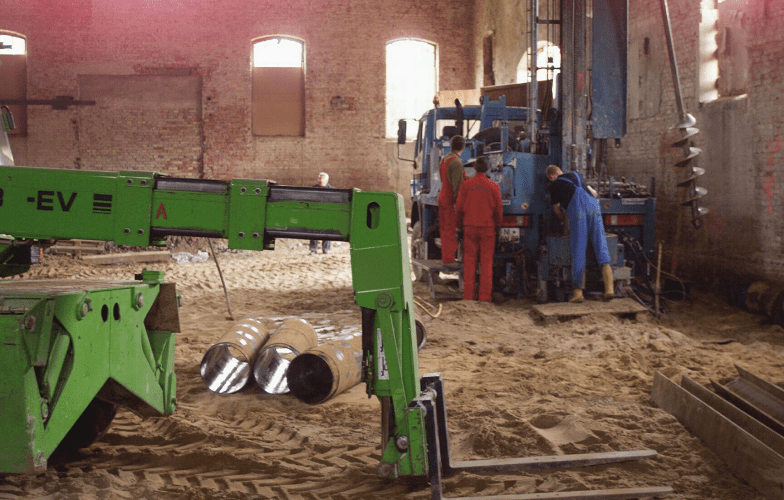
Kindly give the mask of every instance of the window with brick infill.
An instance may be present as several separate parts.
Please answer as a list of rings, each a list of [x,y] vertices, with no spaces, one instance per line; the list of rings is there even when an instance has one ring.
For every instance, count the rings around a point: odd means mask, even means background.
[[[253,43],[252,108],[252,123],[254,135],[265,136],[305,136],[305,94],[304,89],[305,67],[304,61],[305,47],[304,42],[291,37],[275,36],[258,39]]]
[[[5,100],[22,100],[27,99],[27,86],[26,82],[27,68],[26,40],[22,37],[0,32],[0,75],[0,105]],[[8,135],[25,135],[27,131],[27,105],[7,105],[13,116],[15,126],[13,130],[8,131]]]

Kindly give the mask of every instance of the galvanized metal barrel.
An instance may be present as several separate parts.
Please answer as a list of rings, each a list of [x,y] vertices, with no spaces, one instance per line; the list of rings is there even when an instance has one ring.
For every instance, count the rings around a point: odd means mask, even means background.
[[[228,394],[236,392],[243,388],[250,378],[252,368],[259,351],[270,337],[267,328],[257,319],[249,318],[234,323],[219,340],[218,342],[208,349],[201,362],[200,373],[202,379],[210,391],[222,394]]]
[[[770,292],[771,285],[769,283],[762,281],[758,281],[751,284],[747,289],[745,303],[746,308],[751,311],[757,313],[764,314],[765,308],[765,303]]]
[[[784,286],[764,281],[756,281],[749,286],[746,292],[745,306],[749,310],[756,313],[766,315],[774,324],[784,324]]]
[[[328,343],[315,347],[296,357],[291,363],[288,369],[287,379],[290,392],[301,401],[311,404],[321,403],[351,388],[360,383],[362,375],[362,344],[361,333],[342,339],[337,339]]]
[[[296,357],[317,345],[317,335],[312,325],[303,319],[290,318],[283,321],[281,325],[272,333],[269,340],[257,357],[253,368],[254,378],[263,391],[269,394],[285,394],[289,392],[289,388],[286,375],[290,364]]]
[[[776,285],[772,287],[771,292],[765,305],[765,313],[772,322],[779,325],[784,323],[784,286],[780,285]]]

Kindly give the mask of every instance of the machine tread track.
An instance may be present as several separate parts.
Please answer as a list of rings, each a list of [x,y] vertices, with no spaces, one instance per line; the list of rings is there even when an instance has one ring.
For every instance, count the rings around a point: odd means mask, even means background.
[[[398,498],[410,492],[405,482],[380,478],[377,473],[380,454],[377,444],[330,447],[303,437],[283,423],[253,418],[225,422],[220,420],[200,421],[181,408],[175,416],[142,420],[130,413],[121,411],[103,439],[79,455],[70,457],[75,461],[53,465],[43,474],[36,476],[0,475],[0,499],[39,498],[48,484],[57,481],[60,492],[83,493],[84,483],[105,485],[107,489],[139,492],[140,497],[170,497],[197,490],[206,498],[264,498],[286,500],[344,500],[348,498]]]

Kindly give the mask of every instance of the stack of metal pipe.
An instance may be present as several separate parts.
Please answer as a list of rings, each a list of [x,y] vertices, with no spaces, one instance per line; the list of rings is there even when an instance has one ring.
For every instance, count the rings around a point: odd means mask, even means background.
[[[266,392],[270,394],[287,394],[289,390],[286,374],[292,361],[302,353],[317,345],[317,338],[314,328],[306,320],[291,318],[284,321],[272,334],[269,341],[261,350],[254,365],[254,375],[258,385]]]
[[[344,337],[313,348],[295,358],[289,367],[287,376],[289,389],[293,395],[302,401],[311,404],[321,403],[346,390],[356,385],[361,381],[362,373],[362,353],[361,334]]]
[[[230,394],[241,390],[247,383],[259,349],[267,342],[270,336],[265,325],[258,318],[248,318],[235,323],[230,327],[217,343],[210,347],[203,357],[200,367],[200,375],[210,391],[222,394]]]
[[[233,324],[215,345],[209,348],[202,360],[200,370],[201,377],[210,391],[221,394],[229,394],[237,392],[246,386],[252,375],[258,386],[268,394],[292,394],[300,400],[309,404],[322,403],[360,383],[362,374],[362,359],[361,332],[356,330],[340,335],[333,335],[319,346],[317,331],[308,321],[297,318],[286,318],[270,334],[260,318],[248,318]]]

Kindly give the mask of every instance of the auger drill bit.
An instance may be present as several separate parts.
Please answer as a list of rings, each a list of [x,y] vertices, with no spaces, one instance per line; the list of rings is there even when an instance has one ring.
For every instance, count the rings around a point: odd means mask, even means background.
[[[691,145],[691,138],[699,134],[699,129],[695,127],[696,121],[692,115],[685,112],[682,98],[669,18],[667,0],[661,0],[661,5],[673,81],[680,122],[675,128],[681,129],[681,137],[671,145],[675,147],[682,147],[685,157],[675,163],[677,167],[686,169],[687,176],[676,185],[685,189],[685,199],[680,205],[691,207],[692,223],[697,230],[702,226],[703,222],[702,218],[710,211],[706,208],[699,206],[699,200],[707,194],[707,189],[696,186],[696,179],[705,173],[704,169],[692,165],[696,157],[702,153],[700,149]]]
[[[675,162],[675,166],[685,169],[687,176],[676,185],[686,190],[685,199],[680,205],[691,207],[692,223],[697,230],[703,225],[702,217],[706,215],[709,211],[707,208],[699,206],[699,200],[707,194],[707,190],[696,185],[696,179],[705,174],[705,169],[692,165],[696,157],[701,154],[701,149],[696,147],[691,146],[690,139],[700,131],[695,127],[696,121],[692,115],[687,113],[685,116],[685,120],[675,127],[681,129],[681,137],[671,145],[674,147],[682,147],[685,156],[680,160]]]

